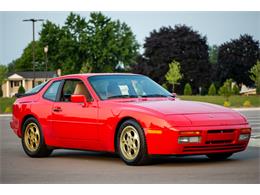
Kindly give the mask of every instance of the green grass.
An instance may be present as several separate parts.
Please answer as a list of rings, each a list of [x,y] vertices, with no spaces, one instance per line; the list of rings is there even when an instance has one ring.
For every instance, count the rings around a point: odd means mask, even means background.
[[[231,105],[229,106],[234,107],[243,107],[243,105],[245,101],[249,101],[251,105],[251,107],[260,107],[260,97],[259,95],[257,96],[231,96],[229,99]],[[223,105],[225,101],[225,98],[222,96],[199,96],[196,95],[192,96],[178,96],[179,99],[186,100],[197,101],[213,103],[214,104]],[[11,113],[12,111],[12,105],[15,100],[15,98],[0,98],[0,114],[7,113]]]
[[[260,107],[260,96],[243,96],[235,95],[237,96],[232,96],[229,98],[230,106],[233,107],[243,107],[244,102],[246,101],[250,101],[251,105],[251,107]],[[211,103],[221,105],[223,106],[226,99],[222,96],[199,96],[193,95],[195,96],[179,96],[177,97],[183,100],[185,100],[198,101]]]
[[[12,105],[15,100],[15,98],[0,98],[0,114],[4,113],[8,113],[12,112]]]

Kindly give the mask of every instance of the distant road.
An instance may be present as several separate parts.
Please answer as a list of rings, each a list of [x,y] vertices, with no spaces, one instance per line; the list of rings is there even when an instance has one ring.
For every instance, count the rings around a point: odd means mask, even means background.
[[[0,179],[0,183],[256,183],[260,184],[260,150],[259,146],[260,138],[260,134],[259,111],[239,111],[247,117],[253,129],[252,133],[253,137],[247,150],[243,152],[235,154],[229,159],[224,161],[210,161],[204,156],[185,157],[177,158],[174,157],[156,160],[153,165],[136,167],[127,166],[115,155],[110,154],[84,151],[60,150],[56,150],[49,158],[30,158],[26,156],[22,149],[20,141],[14,134],[9,126],[10,116],[0,116],[0,164],[1,162],[0,171],[1,175]]]

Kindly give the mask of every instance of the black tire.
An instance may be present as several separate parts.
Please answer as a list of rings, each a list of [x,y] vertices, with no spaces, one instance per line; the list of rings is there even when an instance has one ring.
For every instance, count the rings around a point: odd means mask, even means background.
[[[22,140],[21,138],[23,148],[26,154],[31,157],[45,157],[49,156],[52,152],[53,150],[48,148],[45,142],[41,127],[39,123],[35,118],[31,117],[27,119],[26,119],[24,123],[23,122],[22,131]],[[29,148],[28,143],[28,141],[26,144],[26,139],[25,132],[29,125],[33,125],[32,124],[36,126],[34,127],[38,127],[39,132],[37,136],[38,138],[39,136],[39,141],[37,145],[33,151]]]
[[[205,155],[210,159],[215,160],[224,160],[230,157],[233,153],[217,153],[213,154],[209,154]]]
[[[122,123],[117,134],[117,142],[116,148],[119,155],[122,160],[128,165],[144,165],[149,163],[149,159],[147,153],[147,148],[146,141],[143,129],[141,127],[135,120],[126,120],[126,121]],[[120,138],[123,131],[126,127],[133,127],[137,132],[138,133],[140,142],[139,143],[139,150],[135,158],[133,159],[128,159],[122,150],[122,148],[120,145]]]

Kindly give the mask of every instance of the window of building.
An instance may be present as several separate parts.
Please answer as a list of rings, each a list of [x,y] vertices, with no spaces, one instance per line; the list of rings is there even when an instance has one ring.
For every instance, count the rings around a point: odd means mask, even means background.
[[[15,87],[19,87],[21,83],[21,81],[12,81],[10,82],[11,84],[11,88]]]

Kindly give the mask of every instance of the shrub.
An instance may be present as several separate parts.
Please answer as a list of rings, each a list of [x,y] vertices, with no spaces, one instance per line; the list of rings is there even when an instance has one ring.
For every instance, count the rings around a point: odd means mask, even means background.
[[[23,86],[21,85],[18,90],[19,95],[20,94],[24,94],[25,92],[25,90]]]
[[[227,102],[229,98],[232,94],[233,93],[232,88],[232,79],[227,79],[224,83],[222,87],[220,87],[219,92],[219,94],[224,96],[226,99]]]
[[[228,101],[224,101],[224,104],[222,104],[226,107],[230,107],[231,105],[232,104]]]
[[[184,88],[184,95],[192,95],[192,89],[190,84],[188,83],[187,82]]]
[[[247,100],[243,103],[243,107],[251,107],[252,106],[250,101],[248,100]]]
[[[0,84],[0,97],[4,96],[3,95],[2,86]]]
[[[212,83],[209,88],[208,92],[208,96],[209,95],[213,96],[216,95],[216,88],[214,84],[215,83]]]
[[[238,86],[236,85],[238,84],[234,84],[232,90],[234,95],[239,95],[239,93],[240,91]]]
[[[7,113],[11,113],[12,112],[12,108],[10,107],[6,107],[4,112]]]

